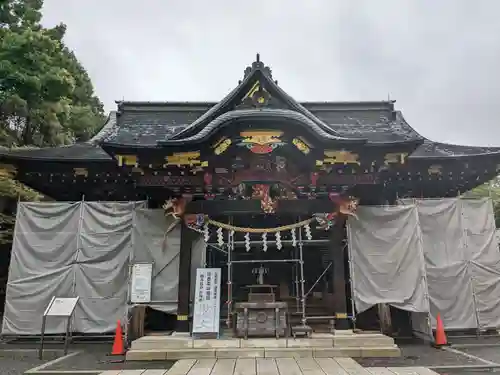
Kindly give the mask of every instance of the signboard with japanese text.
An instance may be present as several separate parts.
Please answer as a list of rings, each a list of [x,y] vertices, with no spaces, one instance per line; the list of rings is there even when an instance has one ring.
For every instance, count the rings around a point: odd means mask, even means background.
[[[220,305],[221,268],[197,268],[194,304],[193,327],[193,334],[214,333],[219,333]]]
[[[151,302],[151,291],[152,281],[153,263],[137,263],[132,266],[131,284],[130,293],[130,303],[147,303]]]
[[[45,316],[70,317],[72,315],[78,301],[80,297],[71,297],[67,298],[59,297],[53,297],[51,300],[44,313],[44,317]]]

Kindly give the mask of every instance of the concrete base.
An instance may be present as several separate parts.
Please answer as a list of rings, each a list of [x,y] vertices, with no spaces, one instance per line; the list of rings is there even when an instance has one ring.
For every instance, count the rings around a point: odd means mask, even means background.
[[[315,357],[319,358],[344,357],[400,357],[400,350],[394,343],[393,338],[380,334],[357,334],[344,332],[340,335],[337,330],[336,334],[321,333],[313,334],[311,338],[283,339],[264,338],[260,339],[254,338],[246,340],[235,338],[207,339],[195,339],[191,337],[182,335],[162,336],[146,336],[132,342],[131,349],[127,352],[126,360],[131,361],[148,360],[166,360],[213,358],[294,358]]]

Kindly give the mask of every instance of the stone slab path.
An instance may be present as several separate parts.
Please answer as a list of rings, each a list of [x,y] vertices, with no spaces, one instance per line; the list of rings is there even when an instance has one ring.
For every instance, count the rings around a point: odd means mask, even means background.
[[[423,367],[407,367],[385,368],[380,367],[364,368],[351,358],[240,358],[238,359],[219,359],[179,360],[168,370],[116,370],[102,372],[101,375],[431,375],[438,373]]]

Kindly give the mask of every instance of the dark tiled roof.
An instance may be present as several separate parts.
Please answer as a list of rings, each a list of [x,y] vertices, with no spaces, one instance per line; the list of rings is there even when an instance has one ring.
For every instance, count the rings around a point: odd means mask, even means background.
[[[392,112],[392,103],[384,102],[364,102],[343,103],[326,102],[322,103],[302,103],[314,115],[320,119],[338,136],[349,138],[365,139],[371,143],[385,143],[418,140],[422,138],[405,120],[400,111]],[[188,103],[139,103],[127,102],[118,118],[116,133],[105,138],[105,142],[109,143],[152,147],[171,138],[187,127],[195,120],[204,114],[203,109],[212,107],[214,103],[193,103],[191,107]],[[319,128],[325,133],[324,128]]]
[[[171,107],[167,106],[162,109],[154,111],[149,108],[140,107],[132,109],[124,108],[121,113],[117,115],[117,131],[102,140],[107,143],[142,146],[156,146],[157,142],[167,140],[185,128],[205,112],[188,108]]]
[[[311,120],[303,114],[295,111],[282,109],[272,109],[262,108],[264,109],[236,110],[227,112],[207,124],[201,131],[190,137],[178,139],[167,139],[163,141],[159,141],[158,144],[163,145],[169,145],[180,144],[190,142],[198,142],[202,141],[215,132],[220,127],[226,125],[231,119],[248,119],[262,117],[291,120],[303,123],[307,126],[322,139],[326,140],[345,141],[352,141],[352,138],[342,138],[328,133],[324,130],[316,123]]]
[[[217,103],[209,102],[198,102],[194,103],[184,102],[118,102],[117,128],[115,132],[101,139],[105,145],[123,145],[134,147],[155,147],[159,144],[177,144],[181,139],[185,142],[201,139],[202,135],[213,129],[214,124],[222,124],[227,112],[235,113],[234,108],[244,99],[248,92],[257,82],[279,103],[283,113],[295,112],[297,119],[325,139],[344,141],[380,143],[391,143],[424,140],[406,122],[401,114],[394,112],[393,101],[365,102],[314,102],[300,103],[296,101],[281,88],[273,78],[271,70],[258,59],[252,65],[246,68],[244,77],[233,90]],[[244,115],[250,115],[251,111],[245,111]],[[254,109],[254,113],[263,113]]]
[[[102,161],[111,160],[111,158],[100,146],[96,146],[89,143],[81,143],[66,146],[52,147],[36,149],[0,149],[0,155],[7,158],[24,159],[41,159],[46,160],[50,159],[52,160],[56,159],[62,161],[81,161],[85,160],[89,161],[91,160]]]
[[[500,147],[484,147],[464,146],[447,144],[425,140],[410,157],[411,159],[424,158],[439,158],[473,156],[493,154],[500,154]]]
[[[116,116],[116,112],[111,112],[106,122],[99,132],[91,139],[87,142],[64,146],[35,149],[24,148],[14,149],[8,149],[6,148],[0,149],[0,157],[19,159],[34,159],[47,160],[70,161],[107,161],[112,160],[111,156],[100,147],[102,140],[117,132]]]
[[[320,129],[323,134],[331,134],[330,139],[336,138],[347,143],[350,140],[341,136],[320,119],[312,114],[308,109],[296,101],[277,85],[277,82],[272,77],[271,69],[264,65],[258,58],[251,66],[246,68],[244,78],[238,85],[238,86],[227,95],[219,102],[213,106],[201,116],[196,119],[187,127],[180,132],[171,136],[172,139],[185,139],[192,136],[201,131],[209,124],[213,124],[217,118],[221,116],[226,112],[233,110],[235,105],[242,100],[254,84],[258,82],[261,88],[263,88],[275,99],[285,105],[279,109],[291,110],[300,114],[300,118],[307,119],[306,127],[315,124],[314,130]],[[356,143],[360,139],[351,139]]]
[[[365,138],[368,143],[389,143],[411,141],[417,141],[423,139],[406,121],[400,111],[392,112],[386,112],[378,110],[352,111],[343,110],[339,111],[334,110],[332,111],[323,111],[314,113],[319,117],[338,133],[346,137],[354,137]]]

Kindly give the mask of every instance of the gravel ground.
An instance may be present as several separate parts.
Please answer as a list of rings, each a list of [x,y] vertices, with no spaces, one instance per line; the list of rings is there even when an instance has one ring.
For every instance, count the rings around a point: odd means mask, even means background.
[[[63,355],[63,351],[45,351],[43,360],[38,359],[38,350],[21,349],[19,350],[12,349],[6,350],[0,349],[0,375],[20,375],[30,369],[41,365],[47,362],[55,359]]]
[[[436,349],[427,344],[399,344],[401,349],[402,354],[401,357],[393,358],[356,358],[357,362],[366,367],[391,367],[414,366],[435,366],[478,365],[484,364],[483,362],[477,361],[456,353],[451,353],[447,351],[439,349]]]

